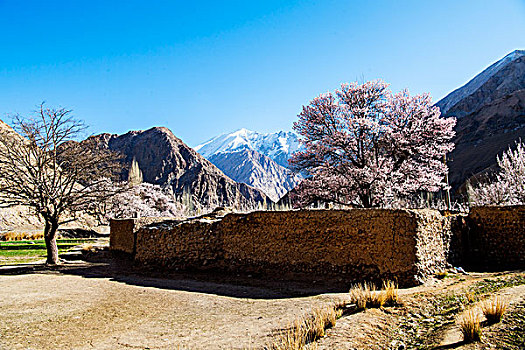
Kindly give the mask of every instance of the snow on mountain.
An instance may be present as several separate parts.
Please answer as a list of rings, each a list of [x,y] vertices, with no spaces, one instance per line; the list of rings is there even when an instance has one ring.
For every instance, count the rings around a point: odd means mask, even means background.
[[[515,50],[504,57],[487,68],[463,86],[450,93],[436,104],[441,110],[441,114],[446,114],[457,104],[467,97],[473,94],[485,84],[494,76],[511,63],[525,56],[525,50]],[[458,116],[462,116],[460,113]]]
[[[222,152],[211,155],[208,160],[220,169],[227,175],[235,181],[245,183],[260,190],[266,194],[272,201],[276,202],[290,190],[294,188],[301,179],[300,175],[295,175],[288,169],[279,165],[270,158],[256,151],[245,148],[242,148],[235,151],[229,152]]]
[[[241,129],[234,132],[218,136],[194,148],[198,152],[231,178],[236,181],[245,183],[262,191],[275,202],[290,190],[303,178],[299,175],[293,174],[289,169],[288,160],[295,151],[302,149],[297,136],[294,132],[281,132],[264,134],[245,129]]]
[[[229,152],[247,149],[255,151],[270,158],[280,165],[289,168],[288,161],[292,154],[301,148],[297,135],[295,133],[282,131],[274,133],[268,133],[266,134],[248,130],[244,128],[231,133],[219,135],[204,143],[193,148],[207,159],[214,154]]]

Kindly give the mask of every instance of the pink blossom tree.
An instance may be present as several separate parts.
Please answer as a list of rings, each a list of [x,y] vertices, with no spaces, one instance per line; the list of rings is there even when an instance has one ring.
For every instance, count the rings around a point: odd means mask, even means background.
[[[410,96],[407,90],[393,95],[382,80],[363,83],[342,84],[340,89],[332,93],[321,94],[303,108],[298,121],[294,123],[294,129],[299,135],[306,150],[294,154],[290,162],[296,170],[306,173],[307,177],[295,191],[295,199],[301,206],[318,200],[363,207],[385,206],[391,198],[407,196],[418,191],[436,191],[446,186],[443,180],[448,170],[443,157],[455,147],[450,141],[454,134],[455,118],[441,118],[439,109],[433,106],[429,94]]]

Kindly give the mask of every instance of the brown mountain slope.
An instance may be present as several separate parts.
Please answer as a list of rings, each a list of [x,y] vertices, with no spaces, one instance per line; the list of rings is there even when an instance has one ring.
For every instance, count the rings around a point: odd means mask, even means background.
[[[521,89],[486,105],[477,111],[458,119],[456,129],[456,148],[450,155],[450,183],[455,187],[459,186],[470,177],[476,174],[487,170],[496,165],[496,155],[500,155],[520,138],[525,141],[525,89]]]
[[[487,68],[463,86],[455,90],[437,103],[445,117],[457,116],[456,135],[454,140],[456,147],[449,157],[450,176],[449,181],[453,188],[458,189],[472,176],[496,168],[496,157],[521,138],[525,140],[525,50],[515,50]]]
[[[195,205],[201,208],[212,209],[218,206],[231,206],[241,209],[253,209],[261,202],[270,201],[268,197],[258,190],[245,184],[235,182],[222,173],[218,168],[185,144],[168,129],[163,127],[156,127],[145,131],[131,131],[123,135],[101,134],[93,137],[98,138],[101,145],[110,149],[124,154],[126,163],[130,164],[135,159],[142,173],[144,182],[156,184],[166,187],[171,187],[176,195],[181,197],[185,193],[190,193]]]

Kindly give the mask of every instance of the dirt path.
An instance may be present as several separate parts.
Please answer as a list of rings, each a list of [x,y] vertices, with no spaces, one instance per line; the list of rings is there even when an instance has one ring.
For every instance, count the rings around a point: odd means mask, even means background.
[[[38,265],[18,269],[10,267],[0,268],[0,349],[261,349],[272,342],[272,336],[299,317],[318,307],[348,297],[345,293],[326,293],[326,286],[313,286],[244,277],[188,274],[166,274],[153,271],[137,271],[133,266],[117,263],[110,258],[111,263],[68,263],[53,271]],[[459,276],[400,291],[404,306],[382,309],[371,309],[341,318],[333,329],[328,330],[326,336],[315,343],[314,349],[382,349],[417,348],[421,345],[453,345],[457,337],[448,339],[454,316],[461,311],[465,290],[483,281],[523,276],[519,273],[503,274],[473,274],[469,276]],[[499,290],[503,294],[508,294],[514,304],[524,305],[525,287],[521,286]],[[505,330],[501,324],[495,328],[494,337]]]
[[[331,297],[325,295],[297,298],[275,298],[275,292],[253,287],[236,287],[231,285],[184,280],[175,281],[151,278],[135,282],[131,276],[125,283],[105,278],[71,275],[57,272],[6,276],[0,276],[0,345],[7,349],[229,349],[260,348],[269,342],[268,336],[279,326],[291,322],[297,315],[325,302]],[[219,295],[198,290],[207,291],[215,290]],[[155,285],[155,287],[142,286],[138,283],[148,285]]]

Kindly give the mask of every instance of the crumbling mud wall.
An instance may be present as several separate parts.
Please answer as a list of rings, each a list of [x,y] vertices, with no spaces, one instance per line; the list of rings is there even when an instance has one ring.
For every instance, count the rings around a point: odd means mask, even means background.
[[[377,210],[356,209],[352,210],[322,210],[287,212],[257,212],[246,215],[227,215],[219,225],[223,240],[224,263],[241,269],[245,266],[249,266],[257,270],[281,272],[300,272],[312,275],[317,279],[327,276],[338,276],[348,281],[367,280],[396,279],[402,285],[416,285],[432,274],[446,267],[446,258],[443,241],[443,232],[447,226],[444,219],[439,212],[430,210]]]
[[[112,251],[125,253],[127,254],[134,255],[136,251],[136,234],[139,229],[144,226],[158,221],[163,221],[163,218],[151,218],[128,219],[110,219],[110,248]]]
[[[398,210],[354,209],[349,210],[307,210],[299,211],[255,212],[247,214],[229,214],[221,218],[196,219],[185,221],[160,222],[142,226],[137,230],[135,224],[125,220],[112,221],[111,231],[117,238],[111,240],[112,250],[114,241],[124,251],[132,251],[131,245],[124,247],[121,242],[135,237],[135,261],[142,263],[170,267],[226,270],[278,275],[288,274],[321,281],[325,278],[337,278],[345,281],[395,279],[402,285],[417,285],[432,274],[446,267],[447,247],[446,241],[450,235],[450,221],[435,210]]]
[[[476,207],[471,209],[468,217],[470,230],[463,237],[467,246],[466,259],[467,264],[475,268],[490,270],[515,269],[525,268],[525,206],[506,206],[504,207]]]

